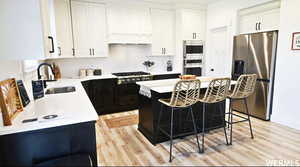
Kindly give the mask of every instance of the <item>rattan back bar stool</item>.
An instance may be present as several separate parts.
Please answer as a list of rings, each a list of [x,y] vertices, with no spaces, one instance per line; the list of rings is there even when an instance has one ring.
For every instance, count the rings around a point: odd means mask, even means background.
[[[252,95],[255,89],[256,84],[257,76],[256,74],[248,74],[246,75],[242,75],[238,78],[237,83],[234,88],[227,96],[229,98],[230,102],[229,112],[227,113],[228,115],[228,121],[227,119],[228,126],[228,128],[230,124],[230,144],[232,144],[232,130],[233,124],[248,121],[252,140],[254,138],[251,124],[250,115],[249,110],[248,112],[247,98],[251,95]],[[232,110],[232,101],[235,100],[241,100],[244,102],[246,111],[247,118],[244,117],[233,113]],[[233,121],[233,116],[238,116],[236,117],[242,118],[242,120],[234,122]]]
[[[204,153],[204,146],[205,128],[205,119],[206,105],[208,104],[212,104],[221,102],[225,100],[226,100],[227,95],[229,90],[230,84],[230,78],[216,78],[218,79],[214,79],[210,82],[203,98],[199,99],[200,102],[203,103],[202,120],[202,148],[201,152]],[[226,133],[225,114],[221,108],[221,105],[219,108],[220,113],[219,117],[222,117],[223,124],[224,126],[224,131],[226,142],[227,145],[228,143],[227,135]]]
[[[169,136],[170,140],[170,155],[169,162],[172,162],[172,152],[173,138],[187,135],[186,133],[184,134],[179,134],[175,136],[173,133],[173,129],[174,111],[180,110],[181,113],[184,109],[188,108],[190,113],[192,117],[194,131],[193,132],[196,137],[199,151],[200,153],[200,146],[198,137],[197,133],[197,129],[192,109],[192,105],[193,105],[198,102],[197,101],[199,97],[200,93],[200,88],[201,84],[200,80],[196,79],[192,79],[194,80],[181,80],[177,82],[172,93],[172,95],[170,99],[159,99],[159,102],[161,102],[161,109],[159,115],[158,121],[158,125],[156,130],[155,139],[157,141],[158,134],[160,131],[166,135]],[[163,113],[163,106],[166,106],[171,108],[170,130],[168,134],[167,130],[163,129],[160,124],[162,115]]]

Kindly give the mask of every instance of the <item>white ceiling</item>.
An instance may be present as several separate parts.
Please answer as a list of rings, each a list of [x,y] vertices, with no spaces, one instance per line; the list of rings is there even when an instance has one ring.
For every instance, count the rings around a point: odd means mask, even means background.
[[[206,5],[210,3],[218,1],[219,0],[144,0],[144,1],[156,3],[172,4],[181,3],[190,4],[188,3],[193,4]]]

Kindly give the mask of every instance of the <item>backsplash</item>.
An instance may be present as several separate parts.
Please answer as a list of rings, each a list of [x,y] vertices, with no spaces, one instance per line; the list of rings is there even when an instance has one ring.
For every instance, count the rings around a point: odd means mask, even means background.
[[[62,77],[77,77],[79,74],[79,69],[84,68],[98,68],[102,69],[102,74],[109,74],[115,72],[143,71],[147,71],[146,67],[143,64],[143,62],[149,60],[155,62],[154,66],[149,69],[149,72],[165,72],[167,69],[167,61],[170,60],[173,62],[174,58],[173,56],[167,56],[163,57],[155,56],[157,57],[151,56],[151,45],[121,45],[113,44],[115,45],[110,45],[109,49],[109,56],[106,58],[87,58],[65,59],[59,59],[46,61],[50,63],[54,62],[58,64],[61,70]]]

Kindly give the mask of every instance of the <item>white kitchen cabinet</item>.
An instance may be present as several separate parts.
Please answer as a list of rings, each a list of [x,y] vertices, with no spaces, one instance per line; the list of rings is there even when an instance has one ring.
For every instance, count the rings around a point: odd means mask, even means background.
[[[280,3],[279,1],[275,1],[270,3],[255,7],[243,10],[240,11],[239,18],[239,30],[240,34],[251,33],[267,31],[277,30],[279,29],[280,17]]]
[[[101,4],[84,2],[78,1],[72,1],[71,5],[72,7],[73,28],[75,55],[77,57],[106,57],[108,48],[106,40],[106,23],[105,6]]]
[[[261,20],[261,25],[260,25],[262,30],[266,31],[273,30],[277,30],[279,29],[280,21],[280,9],[272,9],[274,10],[270,10],[262,13]]]
[[[240,19],[240,33],[248,33],[255,32],[259,31],[259,28],[258,28],[260,21],[261,23],[261,18],[259,14],[248,14],[250,15],[241,16]]]
[[[183,40],[205,40],[206,34],[206,12],[204,11],[186,10],[182,10],[182,28]]]
[[[70,9],[70,0],[53,0],[54,2],[55,23],[56,33],[56,39],[57,57],[62,58],[74,57],[73,44],[72,29],[72,25]]]
[[[151,13],[152,31],[152,55],[155,56],[163,56],[168,55],[166,56],[171,56],[175,55],[175,29],[174,31],[175,23],[175,14],[173,11],[167,10],[155,9],[151,9]]]

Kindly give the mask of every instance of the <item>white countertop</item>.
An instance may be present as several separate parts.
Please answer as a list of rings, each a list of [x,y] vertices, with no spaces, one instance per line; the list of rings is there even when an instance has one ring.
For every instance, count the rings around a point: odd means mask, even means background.
[[[36,130],[61,126],[80,123],[98,120],[98,115],[87,95],[81,83],[82,80],[87,80],[90,78],[85,78],[83,79],[64,79],[54,82],[48,82],[48,88],[54,87],[75,86],[76,90],[75,92],[58,94],[46,95],[42,98],[35,101],[31,101],[29,105],[24,108],[24,111],[17,115],[17,116],[13,121],[11,126],[0,127],[0,135],[3,135]],[[55,119],[46,121],[41,117],[51,114],[56,114],[59,116]],[[33,118],[38,118],[38,121],[33,122],[29,123],[21,123],[25,119],[31,119]]]
[[[161,93],[165,93],[172,92],[177,81],[178,82],[180,80],[179,78],[177,79],[166,79],[162,80],[148,81],[137,82],[138,85],[146,87],[156,92]],[[197,79],[201,80],[201,88],[207,88],[209,84],[209,81],[213,79],[213,77],[197,77]],[[232,86],[233,85],[236,84],[236,81],[231,81]]]

